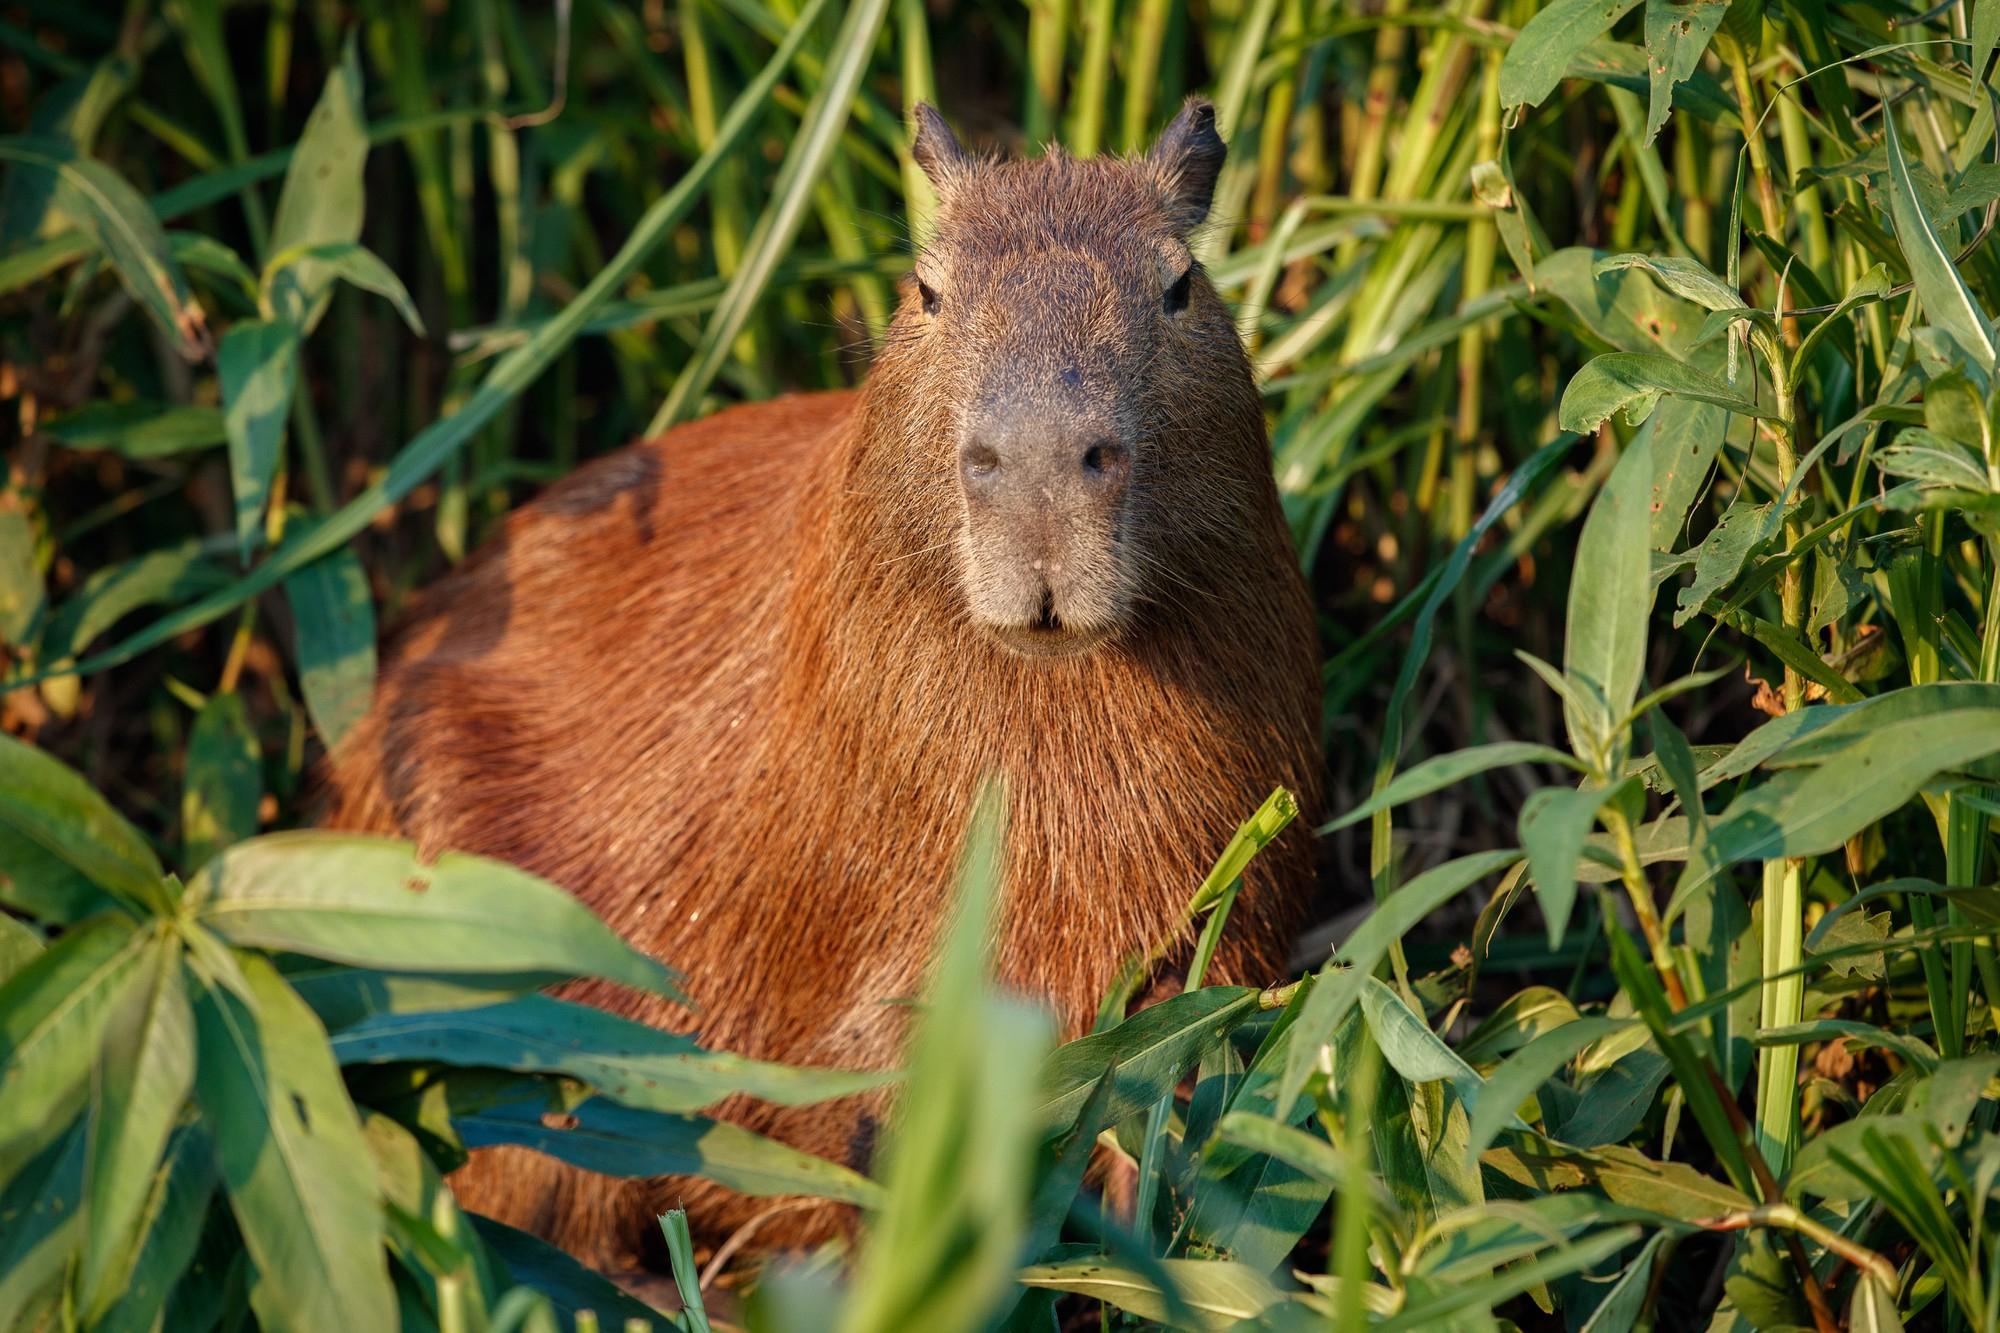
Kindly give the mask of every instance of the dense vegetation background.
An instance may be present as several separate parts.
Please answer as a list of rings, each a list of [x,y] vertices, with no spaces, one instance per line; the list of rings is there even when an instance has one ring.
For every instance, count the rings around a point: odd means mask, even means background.
[[[826,1193],[870,1210],[861,1251],[705,1299],[755,1327],[876,1329],[1075,1326],[1995,1329],[2000,899],[1990,841],[2000,787],[2000,450],[1994,392],[2000,147],[1989,80],[2000,4],[1721,0],[1209,0],[508,3],[14,3],[0,7],[0,394],[9,409],[0,527],[0,906],[0,1327],[505,1329],[654,1316],[530,1238],[460,1214],[439,1180],[469,1146],[521,1142],[601,1170],[706,1173],[757,1194]],[[985,986],[977,950],[996,822],[972,830],[964,914],[911,1062],[905,1121],[872,1181],[702,1118],[728,1092],[806,1101],[859,1087],[854,1076],[760,1066],[535,994],[566,975],[673,985],[548,884],[468,857],[423,866],[396,843],[294,833],[314,758],[366,708],[378,627],[533,489],[593,456],[726,402],[857,379],[929,202],[905,149],[908,105],[934,99],[973,142],[1015,150],[1138,151],[1191,90],[1212,96],[1232,151],[1201,258],[1236,308],[1266,388],[1277,474],[1323,616],[1331,790],[1321,926],[1299,945],[1304,981],[1263,992],[1201,987],[1053,1053],[1037,1016]],[[1212,938],[1244,861],[1295,813],[1281,794],[1249,820],[1189,909]],[[1137,1184],[1129,1220],[1077,1192],[1093,1142],[1131,1157]],[[661,1244],[699,1329],[707,1271],[670,1214]]]

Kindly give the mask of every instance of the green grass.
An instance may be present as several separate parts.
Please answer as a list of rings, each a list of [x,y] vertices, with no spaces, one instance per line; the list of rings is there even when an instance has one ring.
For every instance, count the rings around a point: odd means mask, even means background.
[[[656,1105],[596,1097],[576,1112],[634,1163],[859,1200],[873,1217],[852,1260],[786,1269],[686,1326],[1026,1328],[1100,1311],[1104,1327],[1713,1327],[2000,1328],[1994,1207],[2000,908],[1991,843],[2000,803],[2000,411],[1995,399],[2000,151],[1989,71],[2000,23],[1982,4],[1866,6],[1288,0],[613,4],[127,4],[120,12],[31,1],[0,16],[0,391],[10,420],[0,545],[0,813],[0,1327],[204,1327],[248,1313],[306,1328],[520,1329],[644,1314],[559,1255],[461,1214],[440,1183],[461,1132],[530,1138],[636,1044],[682,1080]],[[736,1088],[805,1099],[850,1085],[709,1055],[531,995],[536,983],[579,974],[670,987],[548,885],[483,861],[455,866],[453,886],[548,915],[542,951],[508,966],[434,921],[367,924],[409,869],[399,846],[293,834],[314,758],[367,708],[378,627],[538,486],[631,439],[736,400],[855,381],[932,202],[904,137],[908,107],[937,98],[971,139],[1018,152],[1140,150],[1188,92],[1212,96],[1232,150],[1201,251],[1259,364],[1284,505],[1323,620],[1329,770],[1323,915],[1350,925],[1335,961],[1267,992],[1195,989],[1078,1046],[1050,1049],[1041,1018],[993,994],[968,935],[949,951],[879,1181],[713,1125],[701,1109]],[[1189,912],[1224,931],[1231,882],[1289,805],[1256,812]],[[1079,1182],[1100,1141],[1139,1170],[1137,1216],[1106,1215]],[[419,1012],[462,1060],[376,1067],[389,1030]],[[972,830],[965,889],[975,929],[998,826]],[[452,1034],[467,1003],[512,1026],[505,1051]],[[275,885],[324,892],[332,925],[288,921]],[[666,1228],[681,1291],[700,1289],[684,1218]]]

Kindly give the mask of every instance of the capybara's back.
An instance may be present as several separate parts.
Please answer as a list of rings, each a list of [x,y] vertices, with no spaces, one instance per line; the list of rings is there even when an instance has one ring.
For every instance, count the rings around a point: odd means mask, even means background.
[[[373,711],[329,760],[327,822],[505,858],[573,890],[635,944],[685,972],[694,1013],[608,986],[575,993],[644,1020],[697,1030],[707,1044],[773,1061],[854,1068],[893,1066],[952,889],[957,853],[980,781],[997,773],[1009,800],[1007,886],[993,954],[1002,982],[1055,1008],[1069,1036],[1081,1033],[1123,959],[1158,943],[1237,824],[1279,783],[1313,806],[1318,786],[1316,657],[1312,616],[1272,482],[1261,405],[1231,317],[1186,246],[1205,214],[1223,151],[1207,107],[1191,103],[1147,158],[1002,162],[967,157],[935,114],[921,109],[915,153],[939,189],[938,219],[867,383],[856,393],[802,395],[726,411],[588,466],[509,518],[497,539],[424,595],[388,649]],[[841,1209],[775,1204],[684,1181],[622,1182],[506,1150],[482,1154],[452,1182],[468,1206],[535,1230],[599,1265],[624,1261],[676,1199],[710,1235],[757,1221],[756,1247],[811,1242],[846,1224]],[[1215,978],[1275,982],[1311,881],[1311,850],[1301,827],[1258,858],[1233,916]],[[738,1100],[719,1113],[821,1155],[864,1167],[886,1102],[875,1096],[789,1110]]]

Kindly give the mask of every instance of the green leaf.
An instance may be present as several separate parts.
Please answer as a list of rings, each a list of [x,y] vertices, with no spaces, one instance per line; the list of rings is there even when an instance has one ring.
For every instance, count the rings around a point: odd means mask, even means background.
[[[185,842],[184,866],[192,874],[216,853],[255,834],[262,791],[261,760],[257,740],[241,697],[231,693],[212,695],[197,714],[188,742],[181,825]]]
[[[1775,501],[1753,506],[1738,497],[1695,551],[1695,575],[1690,584],[1679,591],[1673,627],[1680,628],[1735,582],[1748,558],[1778,536],[1784,512]]]
[[[99,399],[41,424],[40,430],[66,447],[81,450],[111,450],[131,459],[158,459],[202,450],[224,442],[227,437],[221,410],[216,407],[143,401],[112,402]]]
[[[1730,0],[1697,0],[1683,5],[1669,0],[1645,0],[1645,42],[1650,80],[1650,102],[1642,146],[1650,146],[1671,112],[1673,87],[1694,73],[1707,46],[1730,6]]]
[[[1810,365],[1810,357],[1819,345],[1855,307],[1865,303],[1887,299],[1892,286],[1886,267],[1879,263],[1873,265],[1851,285],[1834,310],[1822,319],[1802,341],[1792,360],[1795,380],[1801,369]]]
[[[1441,1283],[1429,1290],[1414,1293],[1401,1313],[1375,1326],[1387,1333],[1441,1326],[1462,1310],[1481,1308],[1489,1310],[1542,1283],[1590,1268],[1636,1241],[1641,1233],[1637,1226],[1611,1228],[1567,1246],[1554,1246],[1539,1257],[1503,1268],[1487,1280],[1461,1283]]]
[[[101,1308],[84,1310],[94,1333],[152,1333],[169,1296],[195,1257],[216,1185],[214,1153],[208,1136],[193,1125],[183,1125],[169,1142],[163,1159],[151,1172],[139,1214],[137,1244],[124,1256],[99,1297]]]
[[[692,1038],[626,1019],[603,1010],[542,995],[527,995],[501,1004],[436,1013],[378,1014],[344,1029],[332,1038],[332,1051],[342,1064],[418,1061],[569,1075],[592,1085],[600,1093],[629,1106],[667,1112],[696,1111],[739,1093],[786,1106],[851,1095],[895,1080],[898,1075],[777,1065],[701,1048]]]
[[[1918,296],[1933,323],[1947,331],[1981,366],[1991,373],[1997,364],[1993,328],[1960,274],[1922,208],[1899,139],[1893,114],[1884,117],[1890,188],[1890,211],[1899,245],[1910,268]]]
[[[659,1219],[669,1252],[671,1266],[682,1310],[682,1318],[688,1333],[711,1333],[711,1327],[702,1298],[692,1240],[685,1211],[677,1208],[661,1215]]]
[[[1499,89],[1502,106],[1539,105],[1561,81],[1575,56],[1604,35],[1637,4],[1637,0],[1557,0],[1537,10],[1507,47],[1500,68]]]
[[[1857,1281],[1848,1308],[1846,1327],[1850,1333],[1903,1333],[1904,1325],[1898,1311],[1896,1291],[1871,1273],[1863,1273]]]
[[[201,542],[189,542],[156,551],[95,571],[55,613],[43,640],[45,658],[54,663],[66,662],[131,611],[150,604],[177,602],[211,590],[225,580],[219,568],[207,559]]]
[[[228,440],[239,554],[246,563],[262,536],[263,519],[273,475],[277,467],[297,381],[299,332],[292,324],[278,321],[242,321],[230,328],[220,344],[217,361],[224,403],[224,423]]]
[[[1614,731],[1637,697],[1643,676],[1648,620],[1652,603],[1647,513],[1652,467],[1647,451],[1627,447],[1592,506],[1580,536],[1567,604],[1564,674],[1572,692],[1566,702],[1565,719],[1573,750],[1581,759],[1599,764],[1619,747]]]
[[[0,136],[0,159],[34,171],[50,173],[58,181],[54,202],[88,234],[111,263],[119,279],[135,301],[153,317],[190,361],[206,356],[209,338],[201,308],[193,299],[158,219],[141,195],[115,171],[61,139],[31,135]]]
[[[0,819],[0,904],[22,913],[44,925],[71,925],[102,910],[118,908],[119,901],[92,883],[78,869]]]
[[[1194,1328],[1219,1332],[1253,1319],[1283,1299],[1283,1294],[1262,1272],[1243,1264],[1217,1260],[1167,1259],[1159,1263],[1178,1297],[1180,1306],[1197,1319]],[[1019,1271],[1018,1278],[1025,1285],[1079,1294],[1099,1300],[1146,1320],[1168,1320],[1175,1307],[1150,1276],[1117,1259],[1095,1256],[1050,1264],[1032,1265]]]
[[[1467,748],[1432,758],[1405,770],[1363,803],[1317,830],[1323,835],[1352,825],[1383,809],[1391,808],[1492,769],[1523,764],[1555,764],[1577,769],[1577,761],[1568,754],[1549,746],[1528,742],[1499,742]]]
[[[1381,902],[1342,945],[1335,960],[1323,968],[1297,1021],[1272,1115],[1284,1121],[1322,1051],[1359,1000],[1364,986],[1392,944],[1439,907],[1475,883],[1519,860],[1519,852],[1509,849],[1458,858],[1417,876]]]
[[[1514,1121],[1519,1107],[1578,1053],[1601,1037],[1629,1026],[1630,1022],[1602,1017],[1581,1018],[1542,1033],[1486,1077],[1484,1090],[1473,1110],[1468,1151],[1474,1158],[1486,1152],[1500,1133]]]
[[[1475,1105],[1485,1081],[1417,1016],[1393,990],[1371,975],[1361,992],[1360,1005],[1379,1050],[1393,1069],[1410,1083],[1450,1082],[1469,1106]]]
[[[60,1122],[49,1127],[53,1140],[16,1170],[0,1189],[0,1215],[7,1223],[0,1231],[0,1328],[27,1330],[64,1327],[49,1309],[58,1301],[65,1271],[73,1253],[76,1232],[82,1221],[84,1130],[80,1123],[63,1128]]]
[[[162,883],[165,872],[140,833],[124,820],[81,775],[47,754],[11,737],[0,736],[0,820],[99,884],[141,904],[160,905],[168,901]]]
[[[1670,551],[1676,547],[1688,515],[1724,442],[1729,418],[1727,411],[1706,403],[1675,397],[1662,402],[1646,421],[1632,447],[1644,447],[1653,458],[1649,545],[1656,551]]]
[[[1597,260],[1592,270],[1597,273],[1636,268],[1648,273],[1671,292],[1712,312],[1737,312],[1746,314],[1741,293],[1698,261],[1689,258],[1632,254],[1617,254]],[[1655,18],[1655,11],[1693,10],[1706,8],[1716,0],[1697,0],[1693,5],[1681,6],[1666,0],[1648,0],[1647,22],[1650,30]]]
[[[1637,1151],[1617,1146],[1583,1150],[1532,1135],[1513,1135],[1510,1141],[1481,1154],[1483,1166],[1539,1194],[1587,1188],[1616,1203],[1680,1222],[1696,1222],[1751,1208],[1747,1195],[1682,1163],[1652,1161]]]
[[[130,989],[139,983],[149,935],[122,918],[104,916],[67,932],[0,987],[0,1148],[58,1128],[84,1103],[87,1074],[97,1056],[102,1035]]]
[[[1578,861],[1595,824],[1599,810],[1618,790],[1614,787],[1593,786],[1581,788],[1543,788],[1532,793],[1524,803],[1518,820],[1518,836],[1529,857],[1530,870],[1543,910],[1551,949],[1559,948],[1573,909]]]
[[[1939,774],[2000,751],[2000,708],[1969,708],[1888,721],[1871,729],[1817,768],[1787,770],[1736,799],[1710,826],[1709,836],[1684,872],[1665,915],[1670,922],[1691,892],[1726,867],[1739,861],[1808,856],[1830,851],[1908,802],[1925,782]]]
[[[1577,1090],[1573,1105],[1565,1110],[1555,1131],[1563,1140],[1581,1149],[1618,1144],[1632,1135],[1656,1106],[1659,1089],[1670,1069],[1670,1061],[1653,1049],[1642,1047],[1632,1051]]]
[[[807,1194],[870,1207],[880,1203],[881,1187],[845,1167],[800,1151],[727,1122],[641,1110],[596,1096],[566,1110],[542,1088],[525,1081],[522,1095],[453,1112],[452,1121],[467,1148],[517,1144],[601,1174],[633,1178],[673,1175],[699,1175],[751,1196]]]
[[[1714,405],[1739,414],[1767,418],[1772,413],[1715,376],[1669,356],[1653,353],[1613,352],[1592,359],[1571,379],[1562,396],[1558,413],[1560,428],[1585,433],[1594,431],[1621,408],[1634,426],[1646,420],[1662,394]]]
[[[274,304],[288,320],[302,321],[306,313],[302,273],[313,273],[323,280],[340,279],[387,299],[414,335],[424,336],[424,325],[401,279],[375,254],[354,241],[327,241],[300,246],[275,254],[266,269],[265,287],[274,293]]]
[[[135,1255],[152,1194],[163,1185],[161,1163],[177,1118],[193,1086],[195,1059],[194,1019],[183,978],[180,943],[173,935],[161,934],[147,945],[141,981],[132,987],[108,1023],[93,1082],[87,1158],[88,1212],[77,1282],[80,1303],[87,1309],[104,1309],[124,1283],[126,1262]]]
[[[1171,1092],[1208,1046],[1225,1038],[1234,1027],[1259,1013],[1259,991],[1240,987],[1209,986],[1186,992],[1140,1010],[1117,1026],[1059,1046],[1043,1065],[1038,1115],[1045,1127],[1058,1128],[1070,1125],[1107,1069],[1113,1072],[1113,1089],[1105,1109],[1106,1124],[1116,1123],[1150,1106]]]
[[[377,667],[375,618],[366,572],[352,549],[343,548],[305,566],[284,581],[286,599],[293,612],[300,683],[308,711],[329,750],[366,715],[371,705]]]
[[[229,849],[208,864],[186,891],[197,920],[238,946],[291,951],[361,966],[392,970],[483,973],[548,971],[601,977],[673,995],[673,972],[629,947],[575,897],[548,882],[497,861],[453,852],[426,862],[408,842],[357,835],[302,831],[262,836]]]
[[[354,243],[360,239],[364,206],[364,170],[369,144],[362,101],[360,67],[354,38],[350,34],[339,65],[329,72],[322,93],[294,150],[279,198],[269,241],[269,253],[276,258],[328,243]],[[321,259],[306,259],[290,271],[297,288],[291,321],[308,334],[322,315],[337,271],[333,264]]]
[[[527,1233],[485,1217],[473,1215],[469,1219],[479,1239],[500,1262],[514,1282],[530,1287],[548,1297],[559,1313],[570,1318],[585,1310],[597,1315],[605,1328],[629,1328],[636,1319],[639,1328],[665,1333],[680,1329],[677,1320],[636,1300],[619,1287],[559,1249]]]
[[[215,1138],[218,1167],[248,1253],[256,1268],[259,1313],[282,1312],[284,1326],[305,1333],[342,1333],[395,1326],[395,1300],[384,1257],[382,1204],[375,1171],[356,1167],[371,1160],[359,1123],[317,1020],[263,958],[245,954],[240,968],[256,1001],[254,1009],[225,986],[203,985],[194,1001],[199,1047],[196,1088],[205,1117],[228,1130]]]

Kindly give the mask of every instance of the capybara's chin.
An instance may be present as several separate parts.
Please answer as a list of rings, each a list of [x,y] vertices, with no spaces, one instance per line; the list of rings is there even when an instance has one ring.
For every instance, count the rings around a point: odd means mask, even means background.
[[[936,221],[864,386],[736,407],[592,462],[507,518],[494,540],[419,597],[386,642],[374,705],[324,765],[325,822],[507,859],[574,892],[638,947],[683,971],[696,1011],[606,984],[572,984],[564,993],[761,1060],[856,1069],[899,1065],[911,999],[923,995],[976,791],[997,774],[1008,804],[1005,885],[989,959],[1001,985],[1049,1005],[1068,1036],[1081,1035],[1124,960],[1180,938],[1182,908],[1238,825],[1280,783],[1295,791],[1306,814],[1250,865],[1210,978],[1275,983],[1313,879],[1310,831],[1320,786],[1316,625],[1271,474],[1263,406],[1232,317],[1187,247],[1206,213],[1224,151],[1208,107],[1191,102],[1146,157],[1001,161],[968,154],[927,107],[912,151],[937,188]],[[608,1267],[641,1250],[657,1212],[684,1202],[696,1230],[714,1238],[754,1223],[746,1253],[813,1243],[852,1223],[839,1206],[745,1197],[700,1180],[612,1180],[524,1153],[485,1151],[452,1180],[468,1203]],[[791,1109],[734,1097],[711,1113],[862,1170],[891,1111],[886,1092]],[[1011,589],[1048,612],[978,619],[968,595],[962,538],[971,523],[1048,586]],[[1085,587],[1076,555],[1111,550],[1134,562],[1123,614],[1063,614]]]

